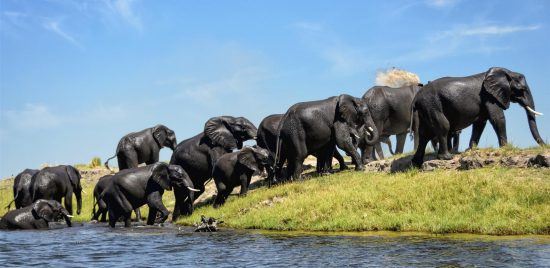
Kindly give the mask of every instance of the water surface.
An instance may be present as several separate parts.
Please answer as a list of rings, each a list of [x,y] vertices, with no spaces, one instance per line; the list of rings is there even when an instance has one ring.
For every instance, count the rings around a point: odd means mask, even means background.
[[[504,266],[541,267],[550,266],[550,238],[546,236],[520,237],[506,238],[474,236],[391,235],[371,233],[367,235],[336,234],[328,235],[305,233],[288,233],[226,230],[216,233],[193,233],[191,228],[180,228],[172,226],[158,227],[137,226],[130,228],[120,228],[112,229],[102,224],[85,224],[77,227],[39,231],[16,231],[0,232],[0,263],[10,266],[32,266],[37,265],[83,267],[103,267],[113,265],[125,267],[162,266],[172,266],[176,265],[191,266],[301,266],[321,267],[346,265],[361,266]]]

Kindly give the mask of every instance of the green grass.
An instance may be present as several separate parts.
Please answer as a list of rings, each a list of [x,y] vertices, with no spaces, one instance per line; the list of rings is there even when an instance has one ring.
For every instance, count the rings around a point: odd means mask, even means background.
[[[433,172],[419,172],[415,170],[396,174],[344,172],[311,180],[295,182],[268,189],[260,189],[243,198],[232,196],[222,208],[214,209],[209,205],[197,209],[192,217],[181,219],[178,223],[188,225],[198,221],[200,215],[215,217],[225,221],[226,226],[235,228],[281,230],[314,231],[374,231],[378,230],[441,233],[470,233],[500,235],[521,234],[550,234],[550,169],[509,169],[497,167],[465,171],[442,170]]]

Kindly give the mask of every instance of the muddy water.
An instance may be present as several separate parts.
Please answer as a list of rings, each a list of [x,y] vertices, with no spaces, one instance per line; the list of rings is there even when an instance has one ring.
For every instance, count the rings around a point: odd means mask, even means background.
[[[178,228],[173,226],[155,227],[136,226],[131,228],[117,228],[113,230],[101,224],[85,224],[74,228],[57,229],[42,231],[20,231],[0,232],[0,261],[3,267],[43,265],[53,266],[88,267],[94,266],[99,267],[112,265],[130,267],[183,265],[188,266],[301,266],[321,267],[346,265],[359,266],[500,266],[542,267],[550,265],[550,237],[534,237],[492,238],[472,236],[462,237],[450,236],[369,234],[360,236],[347,234],[331,235],[224,230],[217,233],[193,233],[191,228]]]

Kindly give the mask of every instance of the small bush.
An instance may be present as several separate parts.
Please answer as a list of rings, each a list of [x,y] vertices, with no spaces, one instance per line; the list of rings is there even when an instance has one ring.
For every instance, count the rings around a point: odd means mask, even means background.
[[[101,158],[97,157],[93,157],[89,165],[90,168],[100,167],[101,165]]]

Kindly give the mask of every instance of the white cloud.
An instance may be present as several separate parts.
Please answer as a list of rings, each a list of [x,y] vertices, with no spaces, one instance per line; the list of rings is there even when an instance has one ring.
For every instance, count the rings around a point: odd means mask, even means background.
[[[60,125],[64,120],[61,116],[55,114],[51,111],[49,107],[41,104],[36,104],[28,103],[20,110],[9,110],[4,112],[2,117],[6,118],[6,123],[10,126],[20,129],[41,129],[52,128]]]
[[[83,49],[83,47],[76,39],[66,32],[61,29],[60,26],[60,20],[47,19],[46,20],[43,24],[43,26],[45,29],[54,33],[65,40],[66,41],[77,47],[81,49]]]
[[[134,9],[136,0],[104,0],[109,9],[119,16],[127,23],[140,31],[143,29],[141,19],[136,13]]]
[[[468,29],[464,29],[458,32],[457,34],[465,36],[473,36],[496,35],[503,35],[512,33],[528,31],[532,31],[540,29],[541,25],[533,25],[529,26],[488,26],[476,27]]]
[[[430,6],[439,8],[450,7],[454,6],[455,5],[460,1],[458,0],[426,0],[427,5]]]

